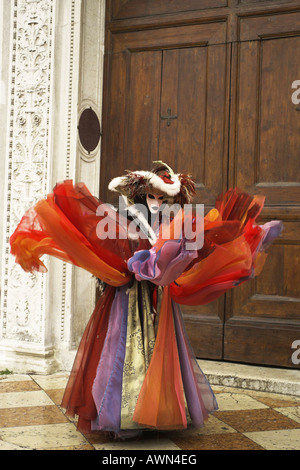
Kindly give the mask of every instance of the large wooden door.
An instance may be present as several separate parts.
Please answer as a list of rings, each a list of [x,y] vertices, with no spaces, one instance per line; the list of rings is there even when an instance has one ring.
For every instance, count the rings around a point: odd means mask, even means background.
[[[300,51],[300,24],[298,11],[283,12],[283,3],[269,1],[265,7],[250,0],[228,2],[221,0],[211,2],[196,0],[185,2],[174,2],[166,9],[168,2],[136,0],[121,1],[111,0],[107,2],[107,25],[101,173],[101,197],[111,202],[117,201],[106,189],[110,179],[123,173],[125,169],[150,169],[153,160],[164,160],[176,170],[191,172],[196,179],[197,191],[195,202],[204,203],[206,211],[211,208],[217,196],[228,188],[237,185],[253,194],[264,193],[267,199],[262,221],[279,218],[284,220],[285,230],[283,235],[270,250],[270,255],[262,275],[256,280],[241,287],[206,306],[184,308],[185,323],[197,357],[230,360],[261,364],[271,364],[292,367],[292,343],[300,338],[299,268],[299,180],[300,116],[291,100],[293,82],[300,78],[300,68],[294,59]],[[272,2],[280,5],[274,14],[266,15],[265,9],[271,10]]]
[[[266,198],[265,208],[262,214],[262,221],[266,222],[274,218],[284,220],[284,231],[282,237],[272,246],[262,275],[252,282],[244,285],[227,296],[224,354],[224,358],[248,362],[249,357],[257,363],[279,365],[293,365],[291,361],[293,342],[300,339],[300,266],[300,115],[292,99],[294,81],[300,77],[300,12],[284,13],[286,14],[243,18],[240,23],[240,43],[234,46],[233,79],[237,98],[235,102],[236,107],[231,124],[232,145],[230,154],[231,184],[241,187],[252,194],[264,194]]]
[[[154,160],[162,160],[169,164],[175,171],[190,172],[196,180],[197,194],[195,201],[203,203],[207,209],[213,205],[218,194],[227,188],[227,127],[229,82],[226,78],[229,72],[228,65],[228,46],[224,44],[214,44],[225,40],[223,23],[208,25],[196,25],[191,33],[191,27],[161,29],[156,31],[150,36],[143,31],[125,34],[114,35],[113,40],[109,77],[110,83],[107,89],[104,134],[106,129],[106,138],[103,142],[102,156],[105,160],[102,173],[101,184],[104,200],[114,197],[105,190],[110,179],[126,169],[150,169]],[[207,346],[210,342],[209,357],[221,358],[223,345],[224,305],[224,297],[208,306],[184,308],[186,326],[199,356],[207,354]]]
[[[217,195],[227,187],[227,142],[228,89],[229,83],[226,79],[228,72],[228,46],[224,44],[226,31],[223,23],[198,25],[191,27],[161,28],[151,32],[143,31],[115,34],[111,35],[111,50],[106,62],[106,82],[104,97],[102,155],[103,169],[101,176],[101,194],[107,199],[114,197],[106,191],[108,181],[126,168],[135,169],[150,169],[154,160],[164,160],[177,170],[186,171],[193,173],[197,186],[197,197],[194,201],[212,205]]]

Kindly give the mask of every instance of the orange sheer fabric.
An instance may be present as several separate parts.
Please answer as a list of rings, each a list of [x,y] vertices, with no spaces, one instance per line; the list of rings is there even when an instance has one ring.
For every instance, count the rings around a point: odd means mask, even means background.
[[[253,197],[234,188],[218,199],[216,203],[216,208],[212,209],[203,219],[202,229],[204,234],[203,239],[204,243],[202,248],[198,250],[198,256],[170,286],[171,297],[177,303],[189,305],[199,305],[213,301],[222,294],[253,275],[257,275],[261,272],[266,258],[266,253],[257,251],[265,232],[255,222],[264,205],[264,197],[257,196]],[[192,226],[192,232],[196,233],[201,227],[198,220],[198,230],[196,225],[195,214],[182,212],[175,216],[170,225],[170,238],[177,238],[185,222]],[[163,234],[168,232],[162,225],[159,240],[154,247],[158,252],[166,241]]]
[[[187,427],[187,421],[186,417],[183,386],[175,332],[170,293],[167,286],[164,289],[160,312],[159,327],[152,358],[140,393],[133,418],[133,420],[142,426],[159,429],[178,429]]]
[[[181,304],[196,305],[207,303],[215,299],[229,289],[234,287],[234,283],[240,282],[241,279],[251,274],[252,260],[251,252],[249,246],[243,237],[239,238],[227,244],[218,247],[206,258],[197,263],[190,269],[181,275],[170,287],[171,294],[174,301]]]
[[[100,202],[90,194],[83,184],[73,186],[70,180],[56,186],[52,194],[48,195],[47,199],[39,201],[34,208],[30,209],[24,216],[10,240],[11,246],[11,252],[25,271],[36,271],[45,272],[46,268],[40,258],[45,254],[53,256],[83,268],[110,285],[117,286],[126,284],[132,276],[128,271],[126,261],[132,254],[132,247],[126,236],[127,219],[120,222],[120,217],[114,212],[117,222],[115,226],[118,231],[124,230],[123,238],[119,237],[118,241],[108,237],[100,241],[97,234],[97,226],[103,217],[110,217],[106,214],[98,217],[97,212]],[[111,210],[108,206],[103,205],[104,209]]]
[[[108,284],[95,309],[82,338],[63,400],[62,405],[70,416],[79,415],[78,428],[86,432],[90,432],[90,424],[97,414],[91,391],[107,331],[112,302],[117,287],[127,284],[133,275],[128,271],[127,262],[137,250],[151,248],[148,240],[139,239],[134,242],[127,237],[127,232],[129,221],[91,195],[84,184],[73,185],[72,181],[66,181],[55,187],[52,193],[25,214],[10,240],[12,253],[24,270],[45,272],[46,268],[40,258],[44,255],[51,255],[85,269]],[[152,358],[138,399],[133,420],[143,427],[162,429],[178,429],[187,427],[184,393],[171,299],[180,304],[197,305],[208,303],[238,284],[261,271],[266,255],[258,250],[263,237],[263,230],[255,223],[264,203],[264,197],[252,197],[237,190],[231,190],[217,200],[216,207],[204,217],[203,226],[197,229],[204,231],[204,245],[197,250],[197,256],[174,282],[164,288],[162,302],[159,314],[159,325]],[[164,223],[160,228],[160,236],[153,248],[157,253],[168,239],[176,239],[183,226],[184,218],[191,224],[195,233],[197,228],[193,213],[184,214],[180,212],[172,221],[168,229],[168,238],[163,237]],[[99,222],[115,222],[115,237],[99,237],[97,230]],[[98,212],[99,204],[103,209]]]

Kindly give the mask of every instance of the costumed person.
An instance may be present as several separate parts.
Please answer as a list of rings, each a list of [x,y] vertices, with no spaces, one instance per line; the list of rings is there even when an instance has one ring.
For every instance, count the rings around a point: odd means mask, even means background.
[[[233,189],[217,199],[215,207],[197,224],[195,212],[182,210],[191,202],[196,188],[191,176],[175,173],[164,162],[156,162],[152,171],[130,171],[110,182],[109,189],[120,194],[126,202],[126,210],[119,211],[93,197],[84,184],[74,184],[69,180],[58,184],[47,198],[39,202],[25,214],[11,238],[11,252],[24,270],[45,272],[46,268],[41,259],[42,255],[51,255],[85,269],[102,282],[103,291],[83,335],[63,398],[62,405],[68,416],[78,416],[78,429],[84,432],[108,431],[121,438],[131,437],[145,429],[170,430],[201,426],[218,407],[214,394],[194,355],[185,330],[179,305],[201,305],[212,301],[227,291],[259,274],[265,261],[265,250],[281,232],[281,222],[273,221],[261,226],[257,225],[256,220],[264,205],[264,198],[260,196],[253,197],[237,189]],[[178,208],[172,216],[164,217],[164,209],[171,204]],[[187,222],[192,227],[192,239],[188,240],[186,232]],[[187,242],[196,242],[199,235],[203,243],[188,248]],[[170,229],[165,237],[164,228]]]

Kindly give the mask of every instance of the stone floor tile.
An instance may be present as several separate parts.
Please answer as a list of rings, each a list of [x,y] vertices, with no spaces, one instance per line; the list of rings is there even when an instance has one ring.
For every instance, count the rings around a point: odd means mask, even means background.
[[[0,416],[0,428],[9,427],[20,427],[30,425],[35,425],[54,424],[68,422],[68,420],[65,416],[57,407],[58,406],[52,405],[54,406],[25,407],[19,408],[5,408],[1,409]]]
[[[48,395],[55,404],[59,406],[61,405],[63,396],[65,391],[64,389],[59,389],[55,390],[46,390],[47,395]]]
[[[193,437],[205,435],[215,434],[230,433],[237,431],[229,425],[214,416],[210,416],[208,420],[203,427],[197,429],[193,428],[185,430],[173,431],[168,433],[168,437],[171,439],[178,437]]]
[[[286,429],[293,429],[299,427],[297,423],[288,417],[272,409],[268,408],[267,409],[263,409],[241,410],[218,412],[217,417],[222,421],[238,431],[243,433],[247,432]]]
[[[300,401],[297,397],[297,399],[292,399],[291,397],[287,397],[285,396],[281,397],[277,395],[267,397],[259,396],[254,397],[253,395],[249,395],[255,398],[257,400],[272,408],[299,406],[300,408]]]
[[[30,391],[41,390],[40,386],[33,381],[31,380],[26,380],[28,381],[8,382],[10,381],[0,382],[0,393],[23,392],[26,391]]]
[[[80,450],[78,451],[85,450],[95,450],[95,449],[92,445],[88,444],[80,444],[82,445],[72,446],[63,447],[55,448],[50,448],[46,450],[60,451],[58,450],[69,451],[73,451]]]
[[[25,449],[19,446],[12,444],[6,442],[0,439],[0,451],[6,450],[14,450],[12,451],[19,450],[31,450],[29,449]]]
[[[283,430],[270,431],[260,432],[253,432],[245,433],[244,435],[259,445],[263,447],[267,450],[300,450],[300,429],[291,429],[287,430],[285,429]]]
[[[86,439],[89,443],[93,445],[97,444],[101,445],[99,444],[111,443],[113,440],[111,433],[103,431],[104,432],[99,431],[87,434],[89,433],[83,433]]]
[[[174,439],[174,442],[183,450],[263,450],[263,447],[249,439],[245,436],[239,433],[229,433],[225,434],[206,435],[194,437],[190,437],[189,439],[183,437],[181,438]]]
[[[196,429],[194,430],[194,434],[199,436],[204,435],[225,433],[229,433],[236,432],[232,427],[218,419],[218,418],[214,416],[210,416],[208,420],[202,428]]]
[[[29,375],[21,374],[3,374],[5,375],[0,375],[0,383],[5,382],[13,382],[26,381],[30,381],[31,379]]]
[[[104,443],[94,443],[93,445],[96,450],[104,450],[115,451],[126,450],[130,451],[135,450],[179,450],[179,448],[174,442],[169,439],[163,438],[159,439],[155,438],[142,438],[139,440],[117,441],[113,441]]]
[[[234,393],[220,393],[216,396],[219,408],[220,411],[233,410],[261,409],[268,408],[267,406],[255,399],[246,394]]]
[[[42,375],[33,375],[31,376],[34,381],[42,388],[45,390],[61,389],[65,389],[69,376],[68,374],[64,373],[59,373],[55,374],[46,376]]]
[[[296,407],[285,407],[275,408],[275,410],[291,419],[300,424],[300,406]]]
[[[76,420],[67,418],[60,406],[69,374],[59,373],[48,376],[40,375],[14,375],[0,376],[0,450],[44,449],[53,450],[106,450],[111,452],[121,450],[223,450],[294,449],[298,450],[300,439],[300,397],[267,391],[216,385],[212,387],[218,401],[219,411],[210,416],[203,428],[178,431],[163,432],[147,431],[140,438],[117,442],[109,433],[82,434],[76,430]]]
[[[38,391],[19,392],[5,393],[0,393],[0,409],[5,408],[15,408],[31,406],[40,406],[53,405],[53,402],[43,390]]]
[[[44,450],[65,447],[73,447],[88,444],[83,435],[77,431],[75,426],[71,423],[63,423],[61,424],[53,424],[18,427],[4,428],[0,429],[0,439],[6,442],[10,445],[15,445],[29,449],[38,450]]]

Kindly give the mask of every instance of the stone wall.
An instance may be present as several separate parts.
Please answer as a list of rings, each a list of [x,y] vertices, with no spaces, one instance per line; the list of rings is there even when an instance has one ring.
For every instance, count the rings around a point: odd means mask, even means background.
[[[95,302],[95,283],[90,275],[57,260],[46,258],[48,274],[28,274],[23,272],[9,253],[9,237],[25,211],[48,193],[57,181],[68,179],[85,182],[94,194],[99,193],[100,145],[90,154],[86,154],[78,141],[77,125],[80,114],[87,107],[92,107],[100,119],[102,102],[102,84],[104,41],[104,0],[4,0],[0,14],[3,24],[1,81],[2,85],[1,122],[3,131],[0,143],[2,148],[1,171],[2,221],[1,305],[0,318],[0,370],[7,368],[16,372],[29,372],[48,373],[58,370],[69,370],[80,339]]]

